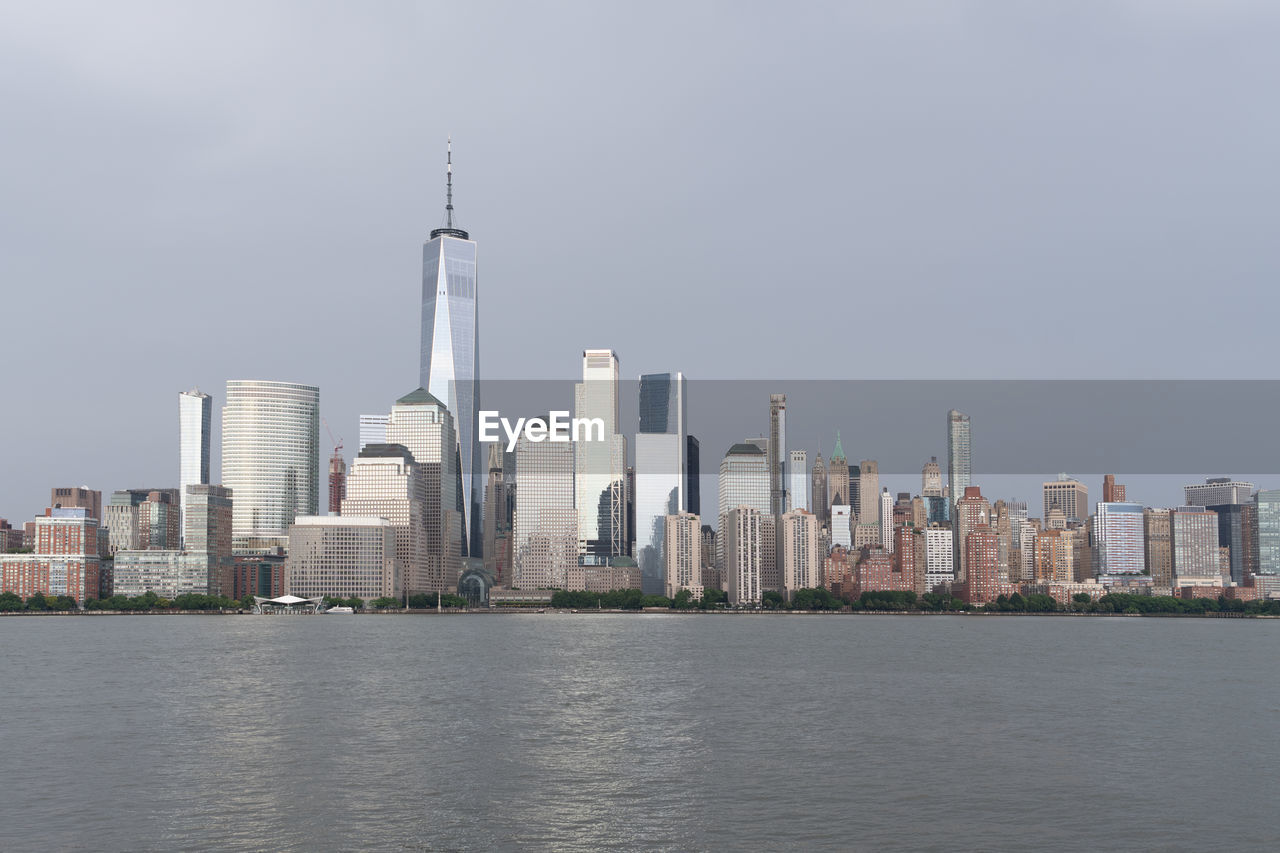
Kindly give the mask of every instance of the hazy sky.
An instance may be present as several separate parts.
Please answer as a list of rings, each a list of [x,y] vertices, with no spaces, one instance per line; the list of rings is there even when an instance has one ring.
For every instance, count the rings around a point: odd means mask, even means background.
[[[483,377],[572,378],[584,346],[617,349],[625,376],[676,368],[695,378],[1274,378],[1277,248],[1280,5],[1261,2],[891,2],[812,4],[682,3],[25,3],[0,6],[0,275],[4,298],[0,348],[8,382],[0,419],[0,514],[21,522],[46,504],[49,486],[85,483],[101,490],[177,483],[177,392],[197,385],[214,396],[218,422],[227,378],[279,379],[320,385],[323,415],[352,448],[360,411],[380,411],[417,384],[422,240],[443,218],[443,142],[453,134],[457,218],[478,242]],[[942,429],[920,457],[944,452]]]

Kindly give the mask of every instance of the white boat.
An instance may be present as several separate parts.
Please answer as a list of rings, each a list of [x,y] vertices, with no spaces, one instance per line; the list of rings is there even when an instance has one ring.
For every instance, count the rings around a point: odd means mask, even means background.
[[[354,608],[347,606],[334,606],[322,612],[329,614],[354,614],[355,612]]]

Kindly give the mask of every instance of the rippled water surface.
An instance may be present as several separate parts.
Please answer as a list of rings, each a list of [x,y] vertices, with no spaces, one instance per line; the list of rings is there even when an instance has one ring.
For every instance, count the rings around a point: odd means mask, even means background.
[[[1278,621],[1114,618],[726,616],[531,614],[527,615],[296,617],[0,617],[0,850],[388,850],[536,848],[975,850],[1277,849],[1274,803],[1280,795],[1280,626]]]

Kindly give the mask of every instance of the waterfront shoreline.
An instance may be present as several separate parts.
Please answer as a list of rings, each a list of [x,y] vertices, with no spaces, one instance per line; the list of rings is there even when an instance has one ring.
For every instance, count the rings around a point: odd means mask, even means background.
[[[552,609],[542,613],[526,608],[496,608],[490,609],[436,611],[432,609],[363,611],[350,615],[383,617],[390,616],[478,616],[511,615],[565,615],[666,616],[679,617],[712,616],[815,617],[901,616],[920,617],[954,616],[973,617],[1064,617],[1217,619],[1280,619],[1277,615],[1217,611],[1201,613],[1120,613],[1057,611],[1035,612],[883,610],[833,611],[742,610],[699,610],[677,611],[662,609],[625,610],[615,609],[575,611]],[[71,617],[123,616],[256,616],[285,614],[255,614],[249,611],[217,610],[167,610],[139,611],[85,610],[81,611],[22,611],[0,612],[0,617],[37,617],[48,616]],[[287,614],[295,616],[320,614]]]

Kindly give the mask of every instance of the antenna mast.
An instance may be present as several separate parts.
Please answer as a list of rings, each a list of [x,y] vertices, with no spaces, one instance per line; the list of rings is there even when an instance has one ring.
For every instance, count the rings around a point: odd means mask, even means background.
[[[447,218],[447,227],[453,229],[452,183],[451,148],[451,135],[447,140],[447,202],[446,206]]]

